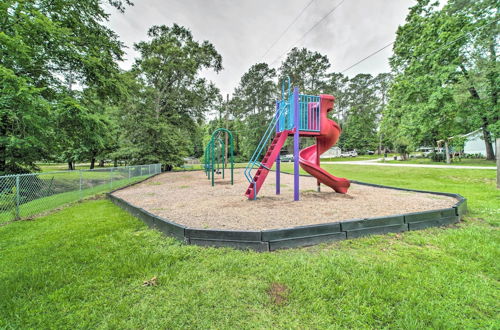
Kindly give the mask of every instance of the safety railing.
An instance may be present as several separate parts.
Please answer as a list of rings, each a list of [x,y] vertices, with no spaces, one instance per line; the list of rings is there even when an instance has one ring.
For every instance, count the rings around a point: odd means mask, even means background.
[[[299,97],[299,131],[320,132],[320,97],[318,96],[300,94]]]
[[[311,95],[299,94],[299,131],[310,132],[319,132],[321,127],[320,114],[320,97]],[[294,111],[289,111],[286,115],[281,118],[278,125],[278,132],[295,128],[294,121]],[[293,108],[293,94],[288,100],[279,102],[279,106],[283,107],[287,105],[291,108]]]
[[[84,170],[62,171],[0,176],[0,224],[17,219],[28,218],[65,204],[79,200],[85,197],[112,190],[161,172],[161,164],[151,164],[147,165],[140,165]]]
[[[273,134],[277,131],[276,127],[282,119],[287,117],[288,113],[290,113],[290,104],[285,102],[279,102],[277,108],[276,114],[273,118],[269,124],[258,145],[244,170],[244,174],[249,183],[255,184],[252,173],[252,169],[258,168],[262,165],[259,160],[261,155],[270,139]]]

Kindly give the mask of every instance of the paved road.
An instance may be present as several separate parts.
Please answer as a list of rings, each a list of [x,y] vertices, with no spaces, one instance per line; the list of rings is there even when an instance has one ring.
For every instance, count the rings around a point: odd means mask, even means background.
[[[337,164],[358,165],[381,166],[405,167],[428,168],[441,168],[462,169],[467,169],[496,170],[496,167],[492,166],[491,167],[487,166],[470,166],[448,165],[437,165],[415,164],[404,164],[388,163],[380,162],[382,158],[378,159],[358,161],[345,161],[331,162],[325,161],[320,163],[325,164]]]

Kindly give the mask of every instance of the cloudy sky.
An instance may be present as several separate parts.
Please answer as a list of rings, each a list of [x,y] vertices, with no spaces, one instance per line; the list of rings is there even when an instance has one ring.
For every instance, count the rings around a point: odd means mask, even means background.
[[[415,4],[415,0],[311,0],[251,0],[135,0],[135,6],[131,7],[123,14],[113,10],[109,25],[117,33],[128,48],[125,62],[121,64],[124,69],[129,69],[137,55],[132,47],[134,43],[146,39],[147,29],[153,25],[170,25],[174,22],[187,27],[191,30],[196,40],[209,40],[223,57],[224,70],[218,74],[208,72],[202,73],[217,84],[223,94],[232,93],[243,73],[252,65],[258,62],[266,62],[277,68],[283,59],[286,52],[294,46],[303,47],[321,52],[329,57],[333,71],[341,71],[394,40],[398,25],[403,24],[409,7]],[[345,73],[350,76],[360,73],[369,73],[374,74],[389,71],[388,58],[391,54],[391,47],[388,48]],[[300,12],[304,12],[264,57],[262,57]],[[338,7],[315,27],[311,30],[334,7]]]

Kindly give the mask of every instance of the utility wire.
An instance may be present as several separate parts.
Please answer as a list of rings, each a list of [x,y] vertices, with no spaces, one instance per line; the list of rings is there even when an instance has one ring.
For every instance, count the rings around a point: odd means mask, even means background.
[[[369,58],[380,52],[395,43],[395,41],[393,41],[367,56],[350,66],[340,72],[341,73],[343,73],[363,62]]]
[[[487,26],[497,22],[500,21],[500,18],[489,23],[483,25],[474,29],[471,31],[467,32],[463,35],[453,40],[434,50],[429,53],[425,54],[419,59],[422,59],[436,52],[441,50],[447,46],[448,46],[454,43],[463,38],[471,33],[475,32]],[[375,55],[381,51],[394,44],[395,40],[367,56],[357,62],[339,72],[343,73],[349,70],[363,62],[369,58]]]
[[[272,62],[271,61],[271,65],[275,63],[284,55],[288,52],[296,45],[305,38],[305,36],[311,32],[314,29],[330,15],[334,12],[335,12],[337,8],[341,6],[345,1],[346,0],[342,0],[325,15],[318,21],[305,33],[294,43],[292,47],[288,49],[279,56]]]
[[[261,59],[262,61],[269,52],[282,38],[288,31],[293,25],[302,15],[307,9],[315,0],[311,0],[300,12],[286,28],[280,35],[272,44],[261,57]]]

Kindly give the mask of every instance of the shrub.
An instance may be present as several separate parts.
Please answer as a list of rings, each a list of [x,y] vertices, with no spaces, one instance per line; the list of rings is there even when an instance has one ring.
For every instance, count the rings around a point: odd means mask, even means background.
[[[444,153],[434,152],[433,152],[429,154],[429,159],[430,157],[433,162],[444,162],[446,158]]]

